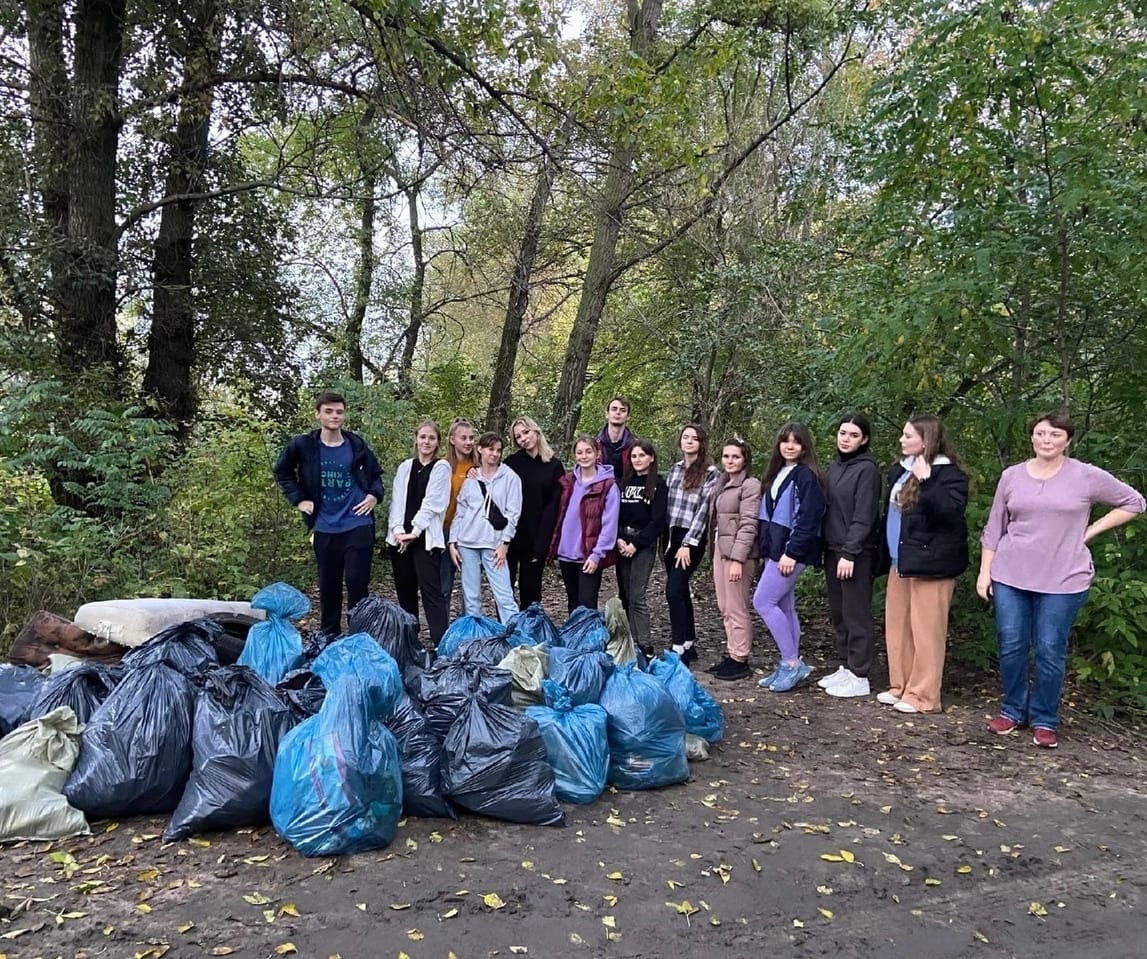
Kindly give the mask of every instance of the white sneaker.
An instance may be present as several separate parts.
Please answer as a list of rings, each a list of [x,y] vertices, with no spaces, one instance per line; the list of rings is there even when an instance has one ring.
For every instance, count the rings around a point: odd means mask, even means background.
[[[826,688],[825,692],[831,696],[841,698],[861,697],[870,695],[870,684],[867,678],[858,677],[850,672],[847,678]]]
[[[835,672],[823,677],[816,682],[818,686],[825,689],[834,684],[852,675],[850,671],[844,666],[839,666]]]
[[[876,696],[877,701],[886,705],[895,706],[902,701],[890,691],[883,691]]]
[[[899,701],[894,704],[894,709],[902,713],[908,713],[913,714],[918,713],[918,709],[905,701]]]

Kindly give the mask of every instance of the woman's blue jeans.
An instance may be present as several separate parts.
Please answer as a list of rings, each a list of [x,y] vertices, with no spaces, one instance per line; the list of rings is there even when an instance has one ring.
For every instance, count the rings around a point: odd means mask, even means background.
[[[1068,639],[1073,622],[1086,600],[1090,590],[1068,594],[1049,594],[1020,589],[992,581],[1003,698],[1001,714],[1015,722],[1052,730],[1058,728],[1058,711],[1065,674]],[[1035,657],[1035,677],[1029,680],[1029,661],[1033,648]]]

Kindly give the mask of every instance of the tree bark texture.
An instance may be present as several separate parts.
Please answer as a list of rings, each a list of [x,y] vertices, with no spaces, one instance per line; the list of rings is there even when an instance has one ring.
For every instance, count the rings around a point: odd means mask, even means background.
[[[411,395],[411,372],[421,330],[424,320],[424,302],[426,267],[424,256],[423,235],[418,208],[420,189],[417,184],[404,189],[408,204],[408,215],[414,271],[411,283],[408,324],[404,333],[404,341],[399,376],[400,392],[404,395]]]

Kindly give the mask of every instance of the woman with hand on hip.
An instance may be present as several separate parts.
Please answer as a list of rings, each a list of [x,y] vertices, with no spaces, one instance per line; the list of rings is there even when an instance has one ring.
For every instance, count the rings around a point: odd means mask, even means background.
[[[620,485],[620,504],[617,546],[617,575],[620,599],[626,612],[630,631],[635,643],[648,658],[654,655],[650,627],[650,616],[647,595],[648,584],[656,557],[657,543],[666,525],[668,494],[666,482],[658,473],[656,449],[649,440],[635,439],[628,451],[629,469]]]
[[[1075,430],[1066,413],[1051,413],[1038,417],[1029,427],[1034,455],[1025,462],[1006,469],[999,480],[989,517],[981,538],[982,556],[976,587],[981,599],[994,599],[1003,699],[1000,713],[988,725],[990,731],[1003,736],[1030,722],[1035,745],[1046,748],[1057,747],[1058,710],[1066,668],[1067,644],[1072,624],[1087,598],[1094,572],[1088,544],[1101,533],[1127,523],[1146,508],[1143,495],[1101,469],[1066,456]],[[1092,507],[1100,503],[1114,508],[1089,524]],[[1029,680],[1029,657],[1034,647],[1035,680]]]
[[[968,496],[968,478],[938,416],[919,414],[905,423],[900,440],[903,457],[888,473],[890,491],[885,526],[890,565],[885,611],[885,634],[889,673],[889,689],[876,698],[903,713],[939,711],[950,605],[958,576],[969,566],[965,515]]]
[[[778,693],[790,691],[811,675],[811,669],[800,656],[801,631],[795,603],[796,584],[804,568],[821,563],[821,527],[825,509],[822,474],[817,463],[812,436],[802,423],[789,422],[778,431],[771,458],[762,480],[763,493],[759,515],[762,558],[766,564],[753,599],[753,605],[768,628],[778,648],[780,661],[776,669],[757,684]]]
[[[758,555],[758,515],[761,498],[761,484],[751,473],[751,449],[738,436],[723,443],[721,458],[723,470],[713,489],[709,528],[711,544],[714,588],[727,639],[727,656],[708,670],[718,679],[735,682],[752,674],[748,663],[753,637],[750,602]]]
[[[682,429],[679,436],[679,448],[683,457],[671,469],[667,480],[669,541],[665,556],[666,584],[665,589],[670,621],[672,648],[687,666],[695,660],[696,625],[689,581],[703,556],[711,495],[719,474],[708,453],[706,432],[699,424],[689,424]]]
[[[415,429],[415,456],[402,462],[396,471],[389,511],[387,543],[390,549],[393,576],[399,605],[418,620],[419,611],[418,599],[420,594],[431,639],[436,645],[447,628],[448,602],[441,592],[441,556],[445,547],[443,520],[450,495],[450,468],[446,461],[437,458],[440,440],[438,427],[432,420],[423,420]]]
[[[574,445],[575,467],[563,476],[556,524],[549,553],[558,561],[567,596],[567,610],[572,613],[578,606],[597,609],[603,569],[615,562],[620,498],[611,465],[598,465],[599,451],[597,440],[584,433],[577,438]]]
[[[475,476],[464,481],[459,498],[458,507],[450,532],[450,553],[455,564],[461,571],[465,615],[478,616],[482,615],[481,578],[484,569],[496,605],[499,619],[503,624],[519,611],[513,596],[507,564],[508,546],[515,533],[521,510],[521,483],[516,473],[501,461],[503,443],[500,434],[487,431],[478,438],[479,465]]]
[[[522,512],[516,533],[510,545],[508,558],[511,584],[517,585],[519,605],[524,609],[533,603],[541,601],[544,569],[556,522],[561,490],[560,483],[564,470],[561,460],[555,456],[538,423],[530,417],[518,417],[511,425],[512,441],[518,449],[506,459],[506,465],[519,476],[522,486]]]
[[[874,656],[874,626],[871,606],[873,585],[880,544],[879,504],[881,485],[880,468],[868,452],[872,427],[864,414],[854,414],[841,419],[836,432],[837,454],[827,472],[827,505],[823,529],[826,551],[824,567],[830,616],[833,624],[840,667],[817,682],[829,695],[841,698],[867,696],[871,692],[868,675]]]

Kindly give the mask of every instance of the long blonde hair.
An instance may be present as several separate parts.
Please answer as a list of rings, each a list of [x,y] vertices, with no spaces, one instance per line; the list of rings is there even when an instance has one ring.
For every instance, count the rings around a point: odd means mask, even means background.
[[[471,433],[475,432],[472,424],[466,418],[455,418],[451,423],[448,432],[446,458],[453,470],[458,465],[460,459],[454,446],[450,441],[459,429],[464,427],[470,429]],[[476,436],[475,437],[475,444],[471,452],[469,459],[472,465],[476,467],[478,463]]]
[[[538,438],[537,451],[538,458],[544,463],[548,463],[554,458],[554,453],[538,423],[532,418],[528,416],[519,416],[510,424],[510,435],[514,445],[518,446],[514,433],[515,428],[520,425],[536,433]]]

